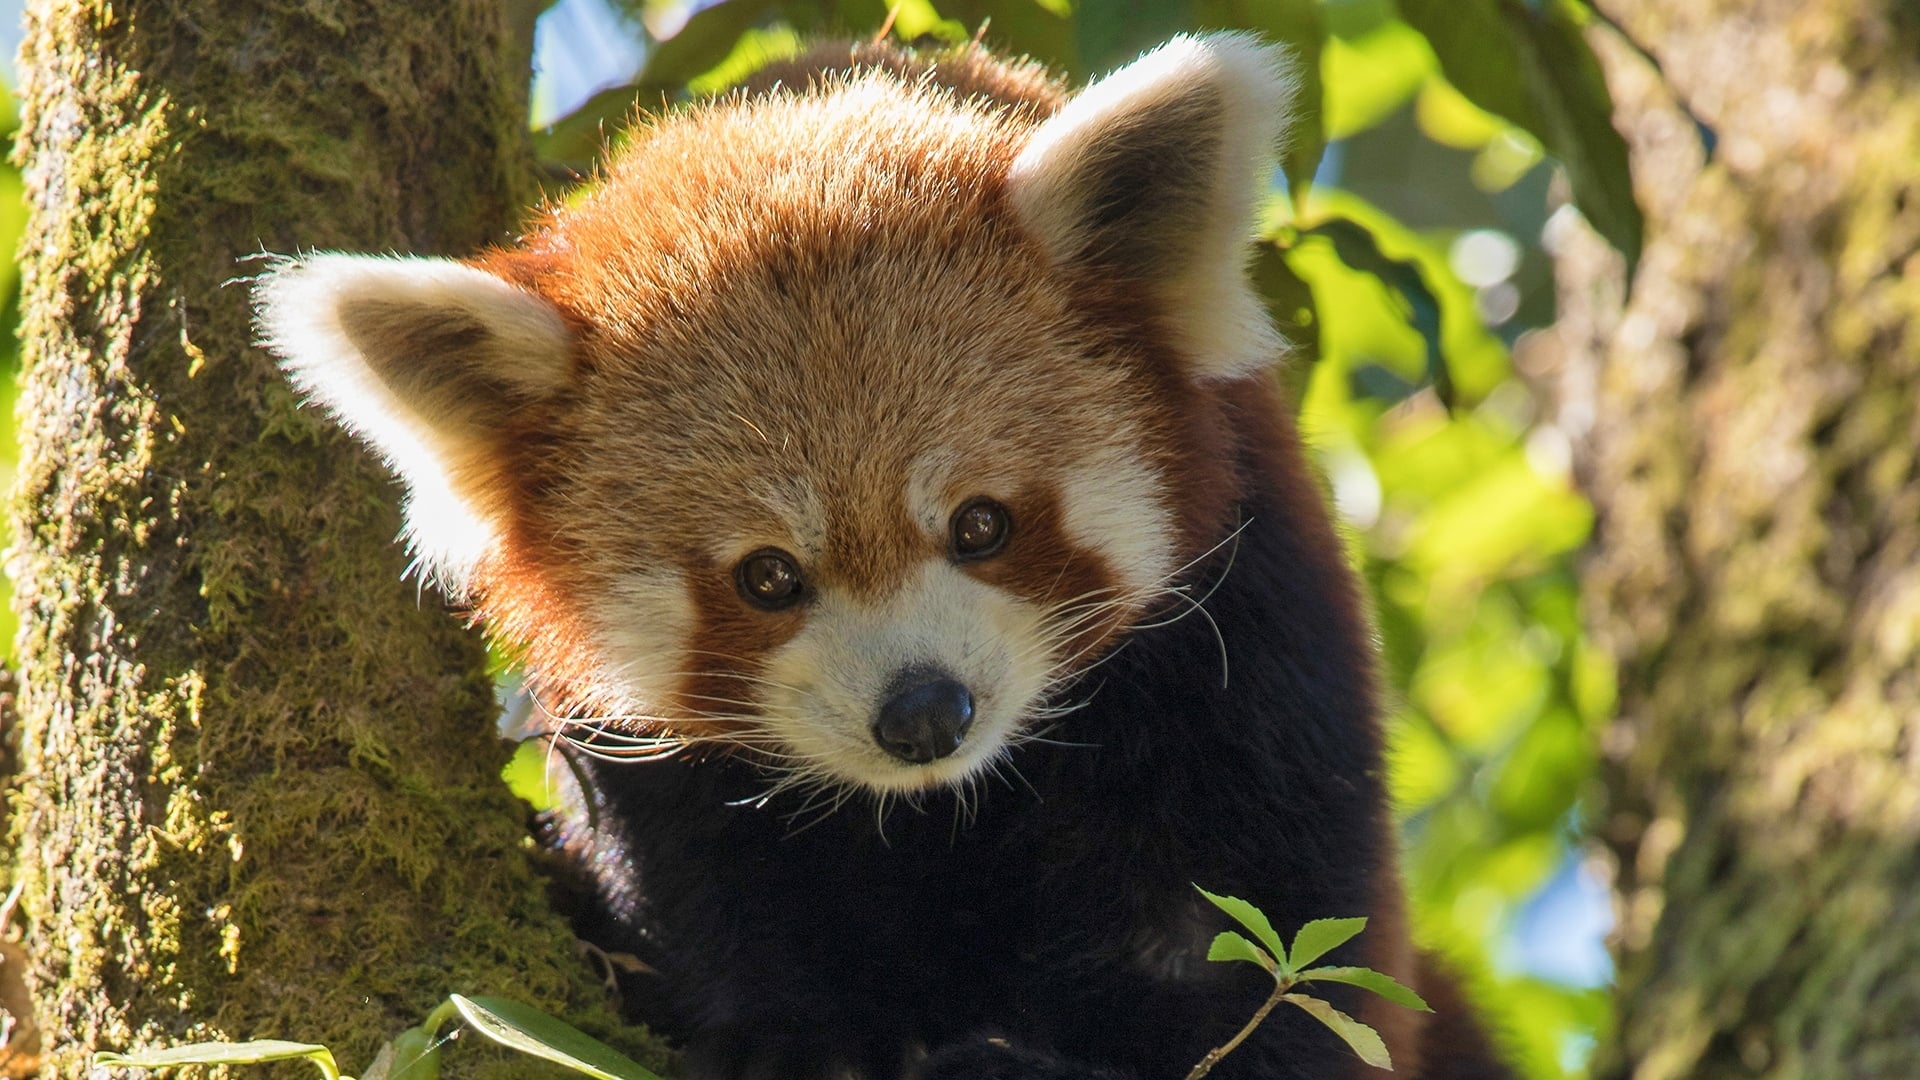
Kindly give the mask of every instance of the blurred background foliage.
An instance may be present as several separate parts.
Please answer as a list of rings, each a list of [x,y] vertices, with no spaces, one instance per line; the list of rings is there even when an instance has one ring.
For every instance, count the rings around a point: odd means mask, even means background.
[[[1613,706],[1611,667],[1582,636],[1571,564],[1590,527],[1591,511],[1570,483],[1567,439],[1537,420],[1527,373],[1514,365],[1515,342],[1554,318],[1548,252],[1563,214],[1581,213],[1632,262],[1640,233],[1608,97],[1581,34],[1596,13],[1574,0],[781,0],[564,0],[543,6],[536,29],[533,123],[536,145],[557,176],[585,174],[634,112],[724,90],[760,64],[819,36],[873,37],[886,24],[897,39],[956,45],[972,40],[1036,58],[1080,82],[1179,31],[1246,28],[1291,45],[1302,63],[1301,114],[1267,208],[1254,272],[1298,347],[1287,372],[1359,568],[1373,590],[1391,717],[1391,770],[1417,937],[1455,960],[1529,1077],[1578,1077],[1606,1016],[1608,890],[1583,854],[1581,807],[1594,780],[1595,741]],[[17,168],[0,167],[0,243],[17,246],[25,217]],[[17,367],[17,269],[2,264],[6,364]],[[542,756],[528,746],[516,784],[533,795]],[[0,410],[5,469],[12,471],[13,409]],[[10,642],[14,615],[0,612]]]

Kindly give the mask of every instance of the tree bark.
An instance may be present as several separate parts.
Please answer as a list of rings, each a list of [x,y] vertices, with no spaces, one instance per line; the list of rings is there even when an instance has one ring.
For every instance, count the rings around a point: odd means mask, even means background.
[[[1920,425],[1920,29],[1912,7],[1867,0],[1604,0],[1602,7],[1663,65],[1665,81],[1610,32],[1596,31],[1649,223],[1645,259],[1624,305],[1620,262],[1577,225],[1555,230],[1563,316],[1555,334],[1522,358],[1559,391],[1557,415],[1599,519],[1583,582],[1593,630],[1618,659],[1619,717],[1604,742],[1608,799],[1595,825],[1617,863],[1618,1026],[1597,1059],[1597,1077],[1920,1077]],[[1676,101],[1683,102],[1718,135],[1710,157]]]
[[[23,254],[21,451],[11,568],[18,590],[21,760],[11,821],[41,1043],[50,1075],[83,1075],[92,1049],[269,1036],[327,1043],[351,1072],[450,991],[503,994],[607,1028],[605,1007],[529,860],[524,811],[497,779],[504,756],[480,644],[403,574],[393,483],[319,416],[304,410],[251,336],[243,256],[315,247],[459,254],[504,237],[529,191],[524,67],[514,65],[500,0],[303,2],[299,0],[43,0],[32,5],[20,67],[30,222]],[[446,1061],[452,1074],[526,1076],[538,1070],[464,1049]]]

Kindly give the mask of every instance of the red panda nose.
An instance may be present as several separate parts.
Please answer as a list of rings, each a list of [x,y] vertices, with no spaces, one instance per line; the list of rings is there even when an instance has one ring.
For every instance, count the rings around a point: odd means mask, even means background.
[[[973,719],[973,701],[968,688],[942,673],[916,670],[905,672],[894,681],[891,695],[880,707],[871,730],[876,743],[889,754],[905,762],[923,764],[951,755],[960,745]]]

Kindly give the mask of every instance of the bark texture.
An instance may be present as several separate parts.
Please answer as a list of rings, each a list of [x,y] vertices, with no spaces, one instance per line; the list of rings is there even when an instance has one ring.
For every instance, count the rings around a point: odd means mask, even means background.
[[[479,643],[403,575],[393,483],[319,416],[302,410],[266,355],[251,347],[244,255],[315,247],[459,254],[503,237],[531,188],[524,133],[526,69],[515,66],[499,1],[311,0],[42,0],[31,6],[21,63],[24,161],[32,211],[24,249],[22,437],[11,570],[18,587],[21,757],[11,816],[33,993],[49,1075],[83,1075],[91,1049],[270,1036],[329,1043],[350,1073],[449,991],[503,994],[604,1027],[608,1016],[529,860],[523,811],[497,779],[504,756]],[[538,1068],[463,1048],[445,1061],[451,1074],[529,1076]]]
[[[1920,463],[1920,10],[1871,0],[1607,0],[1601,6],[1662,63],[1668,83],[1605,31],[1596,32],[1650,224],[1645,259],[1625,304],[1620,263],[1575,222],[1553,232],[1563,282],[1558,334],[1524,358],[1559,389],[1558,421],[1573,439],[1577,469],[1598,510],[1597,540],[1583,577],[1594,630],[1619,660],[1619,717],[1604,745],[1609,798],[1597,827],[1618,861],[1618,1029],[1601,1048],[1596,1076],[1638,1079],[1920,1077]],[[1675,101],[1684,101],[1719,137],[1710,158]]]

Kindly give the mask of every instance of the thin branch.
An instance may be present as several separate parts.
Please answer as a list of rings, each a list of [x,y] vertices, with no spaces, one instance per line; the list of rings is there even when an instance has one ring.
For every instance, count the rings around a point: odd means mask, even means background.
[[[1274,991],[1237,1034],[1226,1043],[1209,1052],[1189,1073],[1185,1080],[1199,1080],[1207,1075],[1216,1064],[1246,1039],[1278,1004],[1291,987],[1291,981],[1276,980]]]

